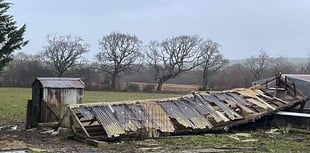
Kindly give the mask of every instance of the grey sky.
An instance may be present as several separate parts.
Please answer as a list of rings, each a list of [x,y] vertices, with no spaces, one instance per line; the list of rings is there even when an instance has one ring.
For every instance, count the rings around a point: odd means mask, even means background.
[[[81,1],[75,0],[10,0],[15,4],[11,7],[10,12],[15,18],[20,25],[26,22],[27,26],[26,38],[30,40],[29,45],[21,50],[27,53],[38,53],[46,43],[46,35],[55,33],[63,35],[70,34],[81,36],[84,40],[92,46],[90,51],[86,56],[89,60],[93,60],[95,54],[99,52],[98,45],[98,41],[102,36],[114,31],[117,31],[135,34],[146,44],[151,40],[162,40],[168,37],[184,34],[197,34],[206,39],[209,38],[221,44],[220,50],[226,58],[235,59],[245,58],[258,53],[263,48],[272,56],[301,57],[306,57],[310,52],[310,0],[196,0],[110,0],[112,1],[98,0]]]

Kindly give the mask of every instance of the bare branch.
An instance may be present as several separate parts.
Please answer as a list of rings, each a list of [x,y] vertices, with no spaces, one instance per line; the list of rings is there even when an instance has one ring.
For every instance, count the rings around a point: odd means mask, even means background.
[[[256,80],[262,79],[261,78],[263,74],[266,70],[269,60],[270,57],[269,56],[264,50],[261,50],[259,55],[257,56],[251,56],[250,58],[246,59],[246,63],[244,64],[247,69],[251,72]]]
[[[228,60],[224,59],[223,55],[220,53],[218,49],[220,46],[218,43],[214,42],[211,40],[206,40],[208,41],[204,41],[200,46],[201,53],[203,58],[203,65],[202,63],[203,70],[203,74],[202,78],[203,78],[202,90],[206,90],[208,85],[209,80],[209,76],[210,76],[217,72],[221,69],[227,64],[228,64]]]
[[[140,52],[142,48],[142,41],[139,40],[136,36],[128,34],[125,34],[117,32],[115,32],[103,37],[100,41],[99,39],[99,44],[101,52],[99,52],[96,56],[97,61],[99,65],[99,69],[107,73],[111,76],[112,82],[111,88],[114,90],[116,86],[116,80],[119,75],[121,72],[132,71],[137,71],[138,66],[142,64],[141,59],[143,58],[143,54]]]
[[[47,39],[48,45],[44,47],[43,57],[46,62],[47,63],[53,66],[56,71],[58,76],[63,76],[64,72],[65,72],[69,69],[77,64],[78,60],[82,58],[81,55],[87,52],[88,52],[89,45],[83,42],[81,38],[76,36],[74,37],[70,36],[72,35],[63,36],[59,36],[55,34],[56,35],[48,35]]]
[[[149,49],[147,53],[148,61],[149,65],[155,70],[155,75],[154,79],[158,81],[158,85],[157,90],[160,91],[163,83],[172,78],[174,78],[183,72],[189,71],[193,69],[202,63],[201,60],[201,55],[199,52],[199,42],[202,40],[196,36],[187,36],[183,35],[177,37],[169,38],[159,43],[155,41],[151,41],[149,45]]]

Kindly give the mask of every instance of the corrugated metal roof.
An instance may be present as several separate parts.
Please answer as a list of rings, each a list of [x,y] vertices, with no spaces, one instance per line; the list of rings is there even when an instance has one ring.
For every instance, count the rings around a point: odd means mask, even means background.
[[[84,88],[84,82],[79,78],[73,78],[55,77],[37,77],[34,83],[37,81],[39,81],[43,88]]]
[[[283,74],[288,77],[297,79],[305,81],[310,82],[310,75],[308,74]]]

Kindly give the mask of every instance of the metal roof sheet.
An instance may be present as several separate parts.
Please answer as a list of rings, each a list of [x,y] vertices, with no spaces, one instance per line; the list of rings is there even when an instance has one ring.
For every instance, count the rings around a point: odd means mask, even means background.
[[[175,130],[175,129],[172,123],[171,123],[168,115],[160,104],[156,102],[150,102],[146,103],[143,103],[141,104],[149,115],[150,115],[151,119],[153,119],[159,127],[159,130],[163,132],[174,132]]]
[[[280,115],[288,116],[303,117],[310,118],[310,114],[305,113],[291,112],[282,111],[278,112],[275,114]]]
[[[290,78],[293,78],[305,81],[310,82],[310,75],[308,74],[283,74],[286,76]]]
[[[43,88],[84,88],[84,82],[79,78],[73,78],[55,77],[39,77],[33,82],[39,81]]]
[[[79,108],[80,113],[83,115],[83,118],[90,119],[94,116],[106,132],[108,137],[117,137],[123,134],[125,134],[125,132],[134,132],[140,129],[145,128],[150,128],[159,129],[160,127],[146,111],[143,107],[142,105],[132,104],[105,104],[107,105],[97,106],[85,106],[81,105]]]
[[[113,137],[111,136],[117,137],[123,134],[125,134],[125,132],[123,128],[119,123],[113,112],[110,108],[109,106],[95,106],[93,107],[89,107],[91,108],[91,112],[93,112],[96,118],[100,123],[105,130],[108,136],[109,137]]]

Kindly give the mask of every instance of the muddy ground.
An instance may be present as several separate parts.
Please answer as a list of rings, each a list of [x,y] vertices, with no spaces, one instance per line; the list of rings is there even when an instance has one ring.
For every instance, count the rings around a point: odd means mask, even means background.
[[[310,152],[310,134],[302,133],[296,133],[292,132],[288,133],[287,129],[280,129],[276,131],[262,130],[259,129],[247,131],[231,131],[228,133],[215,134],[213,133],[190,136],[175,136],[156,139],[138,140],[132,141],[104,142],[98,147],[90,146],[75,140],[63,140],[58,136],[51,135],[51,133],[41,133],[47,131],[47,129],[43,130],[34,129],[26,131],[24,128],[24,122],[1,117],[0,118],[0,151],[5,147],[10,147],[9,145],[21,148],[30,148],[35,150],[35,152],[58,152],[71,153],[76,152],[85,153],[110,152],[121,153],[130,152],[134,153],[138,152],[182,152],[186,153],[199,152],[303,152]]]
[[[87,145],[84,144],[77,141],[69,140],[61,140],[60,137],[56,136],[52,136],[51,133],[41,133],[47,131],[45,130],[40,130],[34,129],[27,131],[25,130],[23,122],[15,122],[15,124],[11,122],[10,124],[4,124],[2,119],[2,123],[0,126],[3,130],[0,130],[0,145],[2,140],[2,142],[5,142],[12,143],[16,142],[17,144],[17,148],[22,148],[18,141],[24,142],[27,148],[34,148],[39,149],[46,152],[68,152],[66,153],[73,152],[99,152],[98,148]],[[16,126],[16,131],[15,129]],[[10,144],[13,145],[15,144]]]

